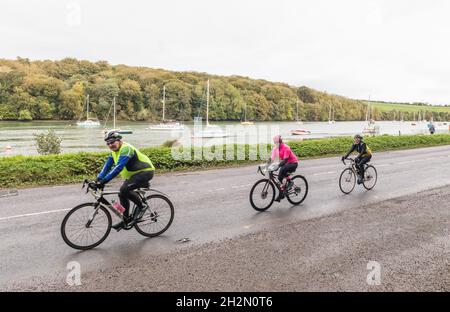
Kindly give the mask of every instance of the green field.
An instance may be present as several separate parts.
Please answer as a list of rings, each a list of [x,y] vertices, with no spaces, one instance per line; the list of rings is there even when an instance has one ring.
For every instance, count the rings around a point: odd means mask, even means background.
[[[401,112],[419,112],[419,111],[423,112],[446,113],[450,113],[450,106],[440,106],[422,105],[418,105],[402,103],[391,103],[371,101],[364,101],[365,104],[373,104],[375,108],[376,108],[382,112],[389,112],[395,110]]]

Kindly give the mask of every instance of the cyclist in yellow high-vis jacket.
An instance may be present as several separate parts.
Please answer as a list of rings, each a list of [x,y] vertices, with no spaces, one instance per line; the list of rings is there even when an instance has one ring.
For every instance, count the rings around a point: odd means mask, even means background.
[[[112,226],[114,229],[119,230],[129,223],[140,218],[146,209],[139,196],[134,190],[143,187],[148,187],[149,182],[153,177],[155,169],[150,159],[145,155],[139,152],[136,148],[129,144],[122,141],[122,136],[116,131],[112,130],[105,134],[105,140],[111,151],[111,153],[97,178],[97,182],[101,187],[110,181],[119,174],[125,180],[121,186],[119,196],[121,205],[125,208],[124,217],[124,221],[118,223]],[[136,204],[137,208],[134,216],[129,217],[129,210],[130,204],[129,200]]]

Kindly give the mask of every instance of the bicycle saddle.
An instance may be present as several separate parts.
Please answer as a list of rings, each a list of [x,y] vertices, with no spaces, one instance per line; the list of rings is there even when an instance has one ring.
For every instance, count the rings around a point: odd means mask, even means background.
[[[148,190],[150,187],[150,183],[147,183],[147,184],[143,186],[138,188],[138,190]]]

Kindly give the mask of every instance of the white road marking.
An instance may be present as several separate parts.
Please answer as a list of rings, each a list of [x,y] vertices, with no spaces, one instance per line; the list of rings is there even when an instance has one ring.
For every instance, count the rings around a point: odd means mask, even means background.
[[[26,217],[34,216],[39,215],[55,213],[68,211],[72,209],[70,208],[67,209],[61,209],[57,210],[45,211],[42,212],[25,214],[6,217],[4,217],[0,218],[0,221],[12,219]]]
[[[323,175],[334,174],[338,172],[332,171],[331,172],[327,172],[317,173],[313,174],[313,176],[318,176]]]

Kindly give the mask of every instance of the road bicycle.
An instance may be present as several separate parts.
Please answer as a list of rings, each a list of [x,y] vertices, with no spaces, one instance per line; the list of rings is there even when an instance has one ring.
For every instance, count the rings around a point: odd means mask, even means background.
[[[279,168],[277,162],[269,165],[267,164],[259,165],[257,172],[267,177],[256,182],[253,186],[250,192],[250,203],[253,208],[258,211],[264,211],[270,208],[274,201],[276,193],[284,195],[291,204],[296,205],[300,205],[305,199],[308,193],[308,183],[305,177],[301,175],[292,176],[292,173],[288,174],[287,179],[286,186],[284,191],[281,190],[281,185],[278,179],[278,174],[275,173]]]
[[[124,220],[123,215],[117,210],[113,206],[105,197],[118,195],[119,191],[105,192],[103,188],[99,188],[96,183],[85,180],[82,189],[87,186],[86,193],[90,192],[96,201],[78,205],[69,211],[64,218],[61,225],[61,232],[63,239],[70,247],[80,250],[86,250],[94,248],[102,243],[108,236],[112,227],[112,219],[110,211],[114,213],[119,219]],[[137,211],[137,205],[133,205],[130,215],[136,218],[122,229],[126,230],[134,228],[142,235],[148,237],[155,237],[160,235],[166,231],[172,223],[174,218],[174,207],[167,195],[149,187],[137,188],[136,192],[147,207],[142,211]],[[150,196],[145,194],[150,192]]]
[[[341,191],[345,194],[350,194],[354,190],[356,183],[358,174],[358,170],[356,166],[355,160],[351,158],[347,158],[349,161],[348,165],[344,159],[343,161],[344,165],[349,166],[340,174],[339,184]],[[365,164],[364,167],[364,175],[362,183],[364,187],[368,190],[372,190],[375,186],[377,182],[377,170],[373,165]]]

